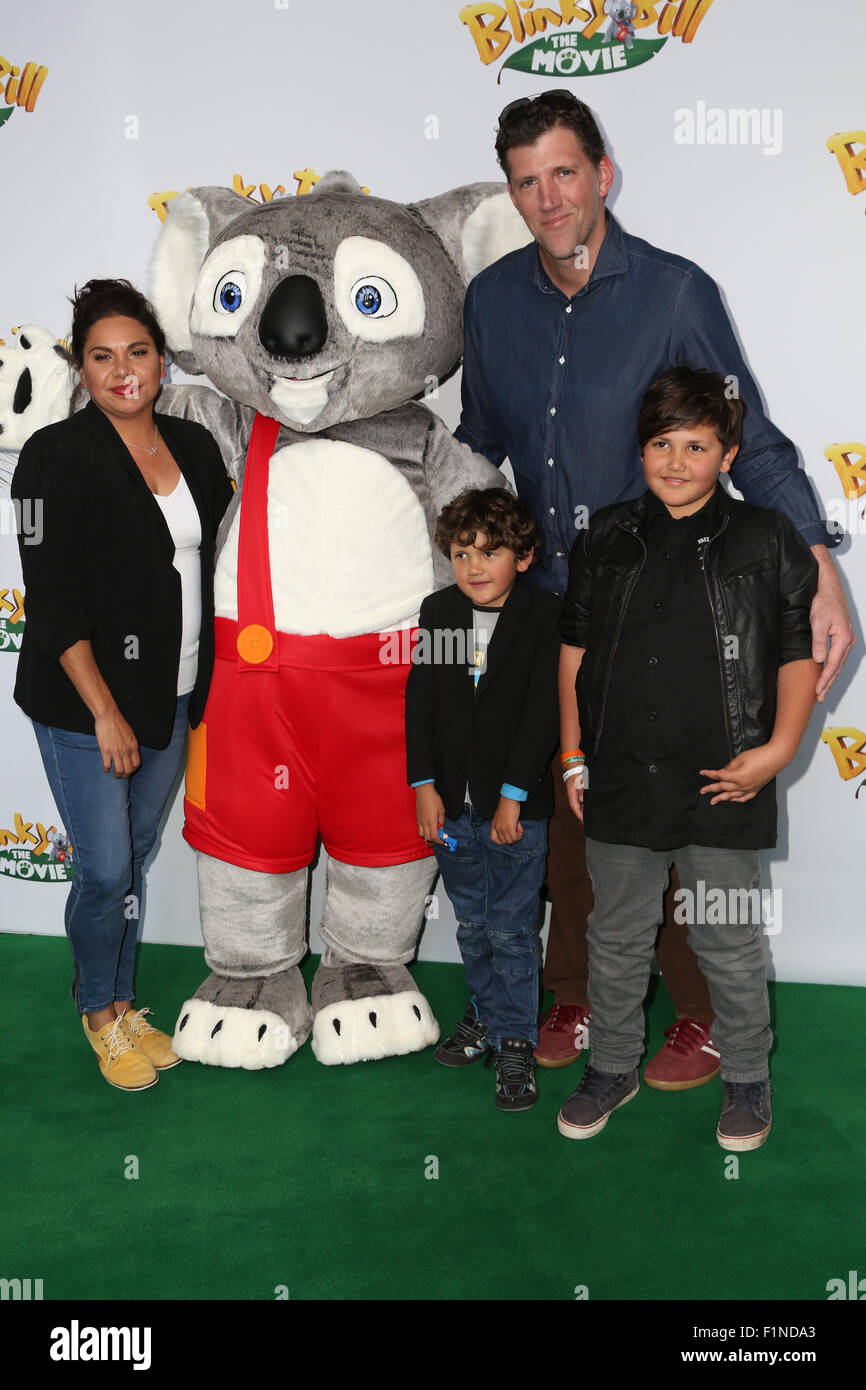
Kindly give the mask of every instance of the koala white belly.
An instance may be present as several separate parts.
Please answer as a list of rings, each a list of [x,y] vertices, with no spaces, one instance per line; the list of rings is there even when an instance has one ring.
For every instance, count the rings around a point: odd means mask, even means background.
[[[389,461],[374,451],[332,440],[312,440],[280,448],[270,460],[267,517],[270,565],[276,627],[283,632],[306,635],[327,633],[337,638],[399,627],[416,617],[423,597],[434,588],[431,544],[425,514],[409,483]],[[218,560],[215,577],[215,615],[237,620],[237,578],[240,514],[238,510]]]

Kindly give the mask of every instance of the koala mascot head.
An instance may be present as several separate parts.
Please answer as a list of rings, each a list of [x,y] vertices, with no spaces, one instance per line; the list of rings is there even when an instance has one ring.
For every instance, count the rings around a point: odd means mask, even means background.
[[[605,0],[604,13],[612,19],[618,26],[626,27],[632,32],[633,28],[632,22],[638,13],[638,5],[632,0]]]
[[[461,311],[466,285],[479,270],[529,239],[501,184],[474,184],[410,206],[364,195],[351,175],[334,171],[321,179],[310,194],[260,205],[222,188],[196,188],[173,200],[154,253],[151,282],[153,300],[172,351],[183,370],[205,373],[226,395],[302,433],[318,433],[344,421],[365,419],[398,406],[423,392],[431,378],[442,379],[456,364],[462,349]]]

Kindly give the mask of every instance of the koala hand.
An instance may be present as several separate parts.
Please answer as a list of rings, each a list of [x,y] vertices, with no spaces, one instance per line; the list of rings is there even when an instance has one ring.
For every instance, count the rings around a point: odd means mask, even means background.
[[[35,431],[67,416],[75,384],[68,353],[53,334],[36,325],[24,325],[15,331],[15,340],[0,343],[0,449],[17,452]]]

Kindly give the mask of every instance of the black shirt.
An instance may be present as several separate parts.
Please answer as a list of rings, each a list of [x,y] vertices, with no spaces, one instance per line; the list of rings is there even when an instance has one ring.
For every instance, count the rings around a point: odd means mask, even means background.
[[[754,849],[774,846],[776,838],[775,782],[768,783],[750,803],[711,802],[699,791],[713,779],[700,776],[700,768],[719,769],[730,760],[719,652],[703,565],[703,549],[720,525],[715,493],[697,513],[675,520],[656,496],[647,492],[647,553],[624,615],[605,704],[604,723],[598,751],[588,767],[588,786],[584,804],[586,833],[590,838],[662,850],[689,844]]]

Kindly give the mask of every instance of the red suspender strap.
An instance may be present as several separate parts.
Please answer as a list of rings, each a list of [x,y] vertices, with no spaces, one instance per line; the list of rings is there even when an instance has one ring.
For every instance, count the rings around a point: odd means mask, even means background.
[[[237,588],[239,632],[237,640],[239,670],[279,670],[279,654],[277,645],[270,571],[267,514],[269,465],[280,428],[280,422],[257,413],[253,424],[247,454],[242,490],[239,535]]]

